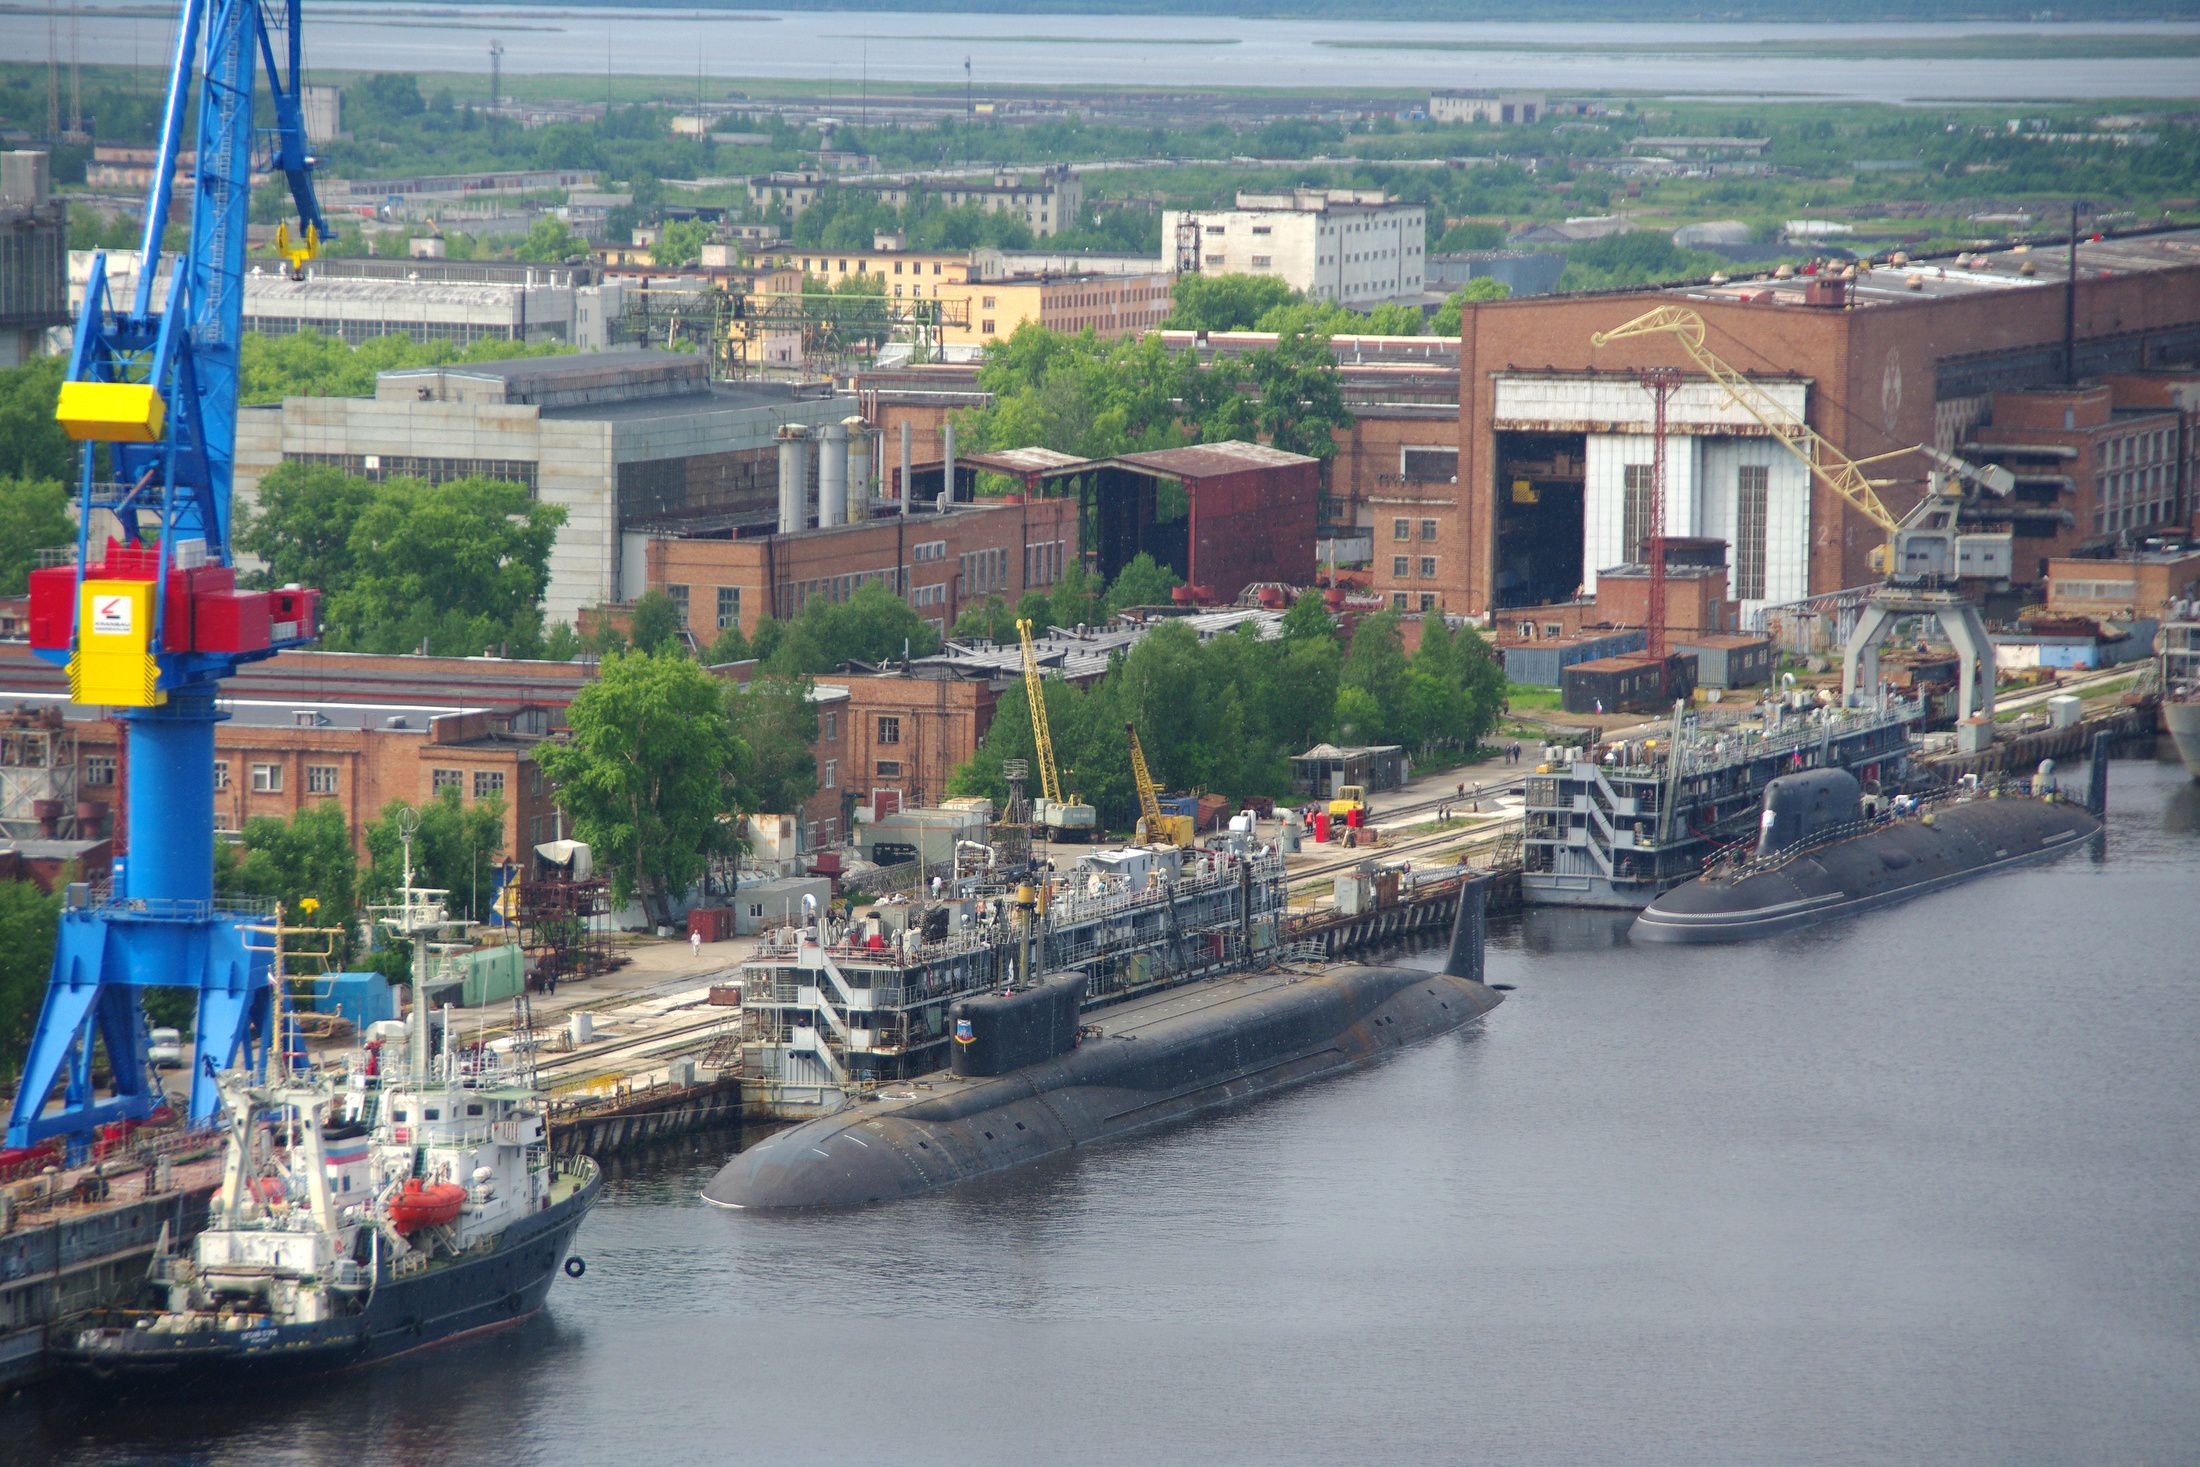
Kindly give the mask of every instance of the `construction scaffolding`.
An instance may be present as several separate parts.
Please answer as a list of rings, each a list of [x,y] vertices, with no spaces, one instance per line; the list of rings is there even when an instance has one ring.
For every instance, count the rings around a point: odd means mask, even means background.
[[[874,364],[888,345],[907,345],[909,361],[926,362],[936,358],[943,327],[968,327],[970,311],[966,300],[906,300],[879,295],[818,292],[748,292],[716,286],[697,290],[644,286],[629,292],[616,332],[623,340],[647,347],[707,353],[713,378],[735,380],[779,375],[807,379],[842,375]]]
[[[547,878],[518,882],[517,917],[521,944],[529,969],[527,988],[541,992],[556,982],[608,973],[625,962],[611,941],[609,883],[602,877],[581,879]]]
[[[13,841],[76,839],[80,776],[76,735],[57,708],[18,709],[0,715],[0,836]]]

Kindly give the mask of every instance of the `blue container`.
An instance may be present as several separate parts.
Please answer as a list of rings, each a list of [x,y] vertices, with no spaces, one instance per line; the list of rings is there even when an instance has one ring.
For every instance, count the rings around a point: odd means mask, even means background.
[[[396,996],[387,978],[376,972],[348,972],[331,975],[326,981],[327,991],[318,1004],[322,1012],[340,1015],[362,1031],[371,1024],[397,1018]]]

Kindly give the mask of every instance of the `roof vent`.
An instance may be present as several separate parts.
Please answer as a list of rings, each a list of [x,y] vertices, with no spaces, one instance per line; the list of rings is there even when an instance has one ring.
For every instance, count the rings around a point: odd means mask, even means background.
[[[404,730],[410,727],[409,721],[405,715],[391,715],[385,718],[383,726],[387,729],[396,730]]]

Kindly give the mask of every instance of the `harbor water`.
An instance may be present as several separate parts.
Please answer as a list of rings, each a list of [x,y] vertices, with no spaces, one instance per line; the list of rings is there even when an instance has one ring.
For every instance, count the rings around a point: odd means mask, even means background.
[[[2189,1460],[2200,1430],[2200,798],[2177,765],[2122,761],[2114,771],[2108,848],[1787,939],[1728,948],[1627,948],[1618,914],[1537,913],[1494,936],[1489,976],[1517,989],[1482,1027],[1260,1105],[953,1193],[846,1215],[762,1219],[719,1212],[696,1199],[724,1147],[693,1145],[618,1170],[577,1243],[588,1273],[559,1283],[546,1314],[512,1329],[278,1396],[134,1406],[51,1388],[0,1410],[0,1459],[43,1463],[676,1462],[879,1463],[2031,1463]]]

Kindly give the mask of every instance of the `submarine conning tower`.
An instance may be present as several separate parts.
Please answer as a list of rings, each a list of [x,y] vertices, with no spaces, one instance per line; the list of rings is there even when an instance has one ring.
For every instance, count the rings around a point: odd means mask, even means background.
[[[1756,855],[1761,859],[1806,843],[1830,831],[1855,824],[1861,817],[1861,786],[1854,775],[1843,769],[1825,768],[1777,777],[1766,786]]]

